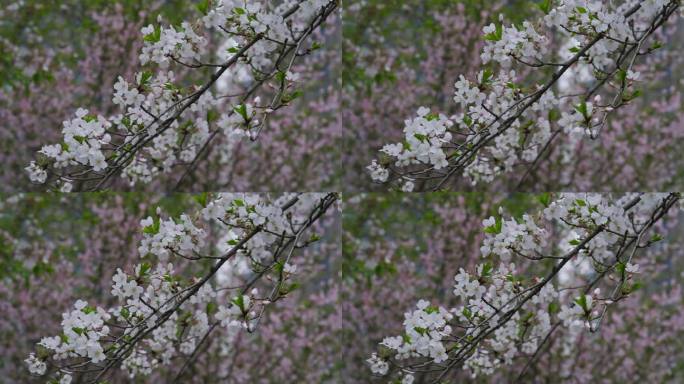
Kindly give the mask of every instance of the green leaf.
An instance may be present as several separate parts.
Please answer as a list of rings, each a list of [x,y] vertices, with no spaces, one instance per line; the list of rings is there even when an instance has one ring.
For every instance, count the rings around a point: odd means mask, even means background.
[[[288,103],[302,96],[302,94],[303,94],[301,90],[295,90],[294,92],[283,95],[282,99],[283,103]]]
[[[503,29],[503,25],[501,24],[496,24],[495,28],[496,28],[494,32],[491,32],[485,35],[485,40],[492,41],[499,41],[502,39]]]
[[[589,119],[587,106],[586,102],[583,101],[583,102],[575,106],[575,110],[581,114],[585,119]]]
[[[286,286],[282,286],[279,293],[281,295],[285,295],[291,292],[292,292],[298,288],[299,288],[300,284],[296,282],[293,283]]]
[[[247,108],[245,104],[240,104],[234,108],[235,112],[236,112],[242,116],[245,121],[248,121],[249,119],[248,115],[247,114]]]
[[[543,193],[538,196],[539,203],[540,202],[544,207],[548,207],[550,205],[551,201],[551,193]]]
[[[138,85],[145,86],[146,86],[149,82],[153,75],[152,72],[148,71],[144,71],[141,75],[140,84]]]
[[[139,276],[140,277],[145,276],[150,269],[151,269],[151,265],[149,263],[145,262],[143,262],[140,267]]]
[[[151,43],[155,43],[160,41],[161,33],[161,27],[158,25],[156,25],[153,32],[145,36],[144,35],[143,41]]]
[[[210,123],[218,120],[220,116],[218,112],[217,111],[213,109],[209,109],[207,112],[207,122],[209,122]]]
[[[280,260],[274,264],[274,269],[278,274],[282,273],[284,269],[284,265],[285,261],[284,260]]]
[[[544,0],[537,4],[537,5],[541,11],[547,14],[551,11],[552,5],[552,0]]]
[[[196,6],[197,8],[201,13],[205,15],[208,13],[210,4],[209,5],[209,0],[201,0]]]
[[[521,323],[526,323],[535,316],[533,312],[529,312],[524,315],[525,316],[521,319]]]
[[[244,297],[243,295],[239,295],[232,300],[232,303],[236,305],[244,314],[245,311],[245,306]]]
[[[158,217],[154,217],[156,218],[153,218],[153,224],[147,226],[143,228],[143,233],[145,234],[154,235],[158,233],[159,233],[160,223],[160,221]]]
[[[640,96],[641,95],[641,91],[637,89],[638,90],[635,90],[630,94],[625,93],[622,98],[623,100],[623,101],[627,102],[632,100]]]
[[[178,92],[181,90],[175,84],[168,82],[170,83],[165,83],[164,86],[165,89],[168,90],[176,92]]]
[[[200,206],[205,207],[206,207],[208,202],[208,198],[209,194],[205,192],[206,193],[203,193],[196,195],[193,196],[194,199]]]
[[[402,336],[402,338],[404,342],[404,343],[409,344],[411,343],[411,339],[409,335],[405,333]]]
[[[581,14],[587,13],[587,9],[583,7],[576,7],[576,10]]]
[[[575,299],[575,303],[581,307],[585,312],[589,312],[589,310],[586,295],[581,295]]]
[[[309,242],[313,243],[321,239],[321,237],[320,235],[316,233],[312,233],[309,239]]]
[[[402,146],[404,150],[409,151],[411,150],[411,146],[405,139],[402,143]]]
[[[486,84],[489,83],[493,76],[493,71],[489,68],[485,68],[483,71],[482,80],[482,84]]]
[[[482,272],[480,277],[483,278],[490,276],[493,269],[493,265],[491,263],[487,262],[486,261],[483,265]]]
[[[626,81],[627,73],[624,69],[619,69],[617,75],[618,81],[619,79],[621,83],[624,83]]]
[[[558,303],[554,302],[550,302],[548,305],[548,312],[552,314],[557,313],[560,311],[560,307]]]
[[[657,242],[663,240],[664,237],[660,234],[656,233],[654,233],[651,238],[650,241],[653,242]]]
[[[424,311],[429,314],[435,313],[439,312],[439,309],[437,307],[433,306],[428,306]]]
[[[643,283],[636,281],[630,286],[626,285],[622,287],[621,292],[622,294],[627,295],[632,293],[643,287]]]
[[[501,233],[503,219],[501,217],[497,217],[494,225],[489,226],[484,229],[484,232],[490,234],[497,234]]]
[[[97,310],[93,307],[91,306],[87,306],[83,308],[82,309],[81,311],[86,314],[95,313],[96,311]]]

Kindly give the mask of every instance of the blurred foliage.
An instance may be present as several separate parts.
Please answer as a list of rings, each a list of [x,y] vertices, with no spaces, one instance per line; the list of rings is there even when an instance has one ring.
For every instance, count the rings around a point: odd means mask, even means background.
[[[365,248],[374,244],[394,242],[397,246],[396,252],[401,256],[414,260],[427,249],[425,240],[431,237],[436,228],[445,224],[440,216],[438,209],[463,209],[470,214],[481,217],[482,221],[490,216],[499,216],[499,206],[503,209],[505,217],[521,218],[523,214],[535,212],[543,207],[543,201],[550,199],[550,194],[530,194],[516,193],[505,196],[493,194],[471,193],[438,192],[426,194],[385,193],[360,194],[347,199],[343,216],[343,262],[342,269],[344,277],[354,279],[363,278],[370,284],[371,277],[394,273],[396,267],[393,263],[381,261],[369,264],[362,255]],[[402,240],[412,239],[416,246],[402,246]]]
[[[406,65],[417,69],[426,56],[422,42],[428,40],[440,31],[441,27],[436,17],[454,7],[463,6],[468,20],[480,21],[484,10],[491,12],[496,3],[471,0],[355,0],[344,3],[345,16],[343,26],[343,81],[345,85],[369,91],[372,85],[396,81],[396,76],[393,68],[385,68],[369,76],[363,62],[357,59],[357,50],[382,51],[400,48],[414,44],[418,54],[400,52],[394,66]],[[528,0],[509,0],[496,12],[503,14],[507,22],[520,23],[532,13],[537,11],[537,7]]]
[[[8,11],[9,5],[3,5],[0,9],[4,14],[0,15],[0,88],[7,86],[15,87],[20,86],[27,87],[32,83],[39,83],[53,80],[52,73],[48,67],[38,70],[31,76],[27,76],[9,48],[7,42],[22,49],[43,51],[47,49],[55,49],[53,65],[75,66],[87,53],[85,49],[89,38],[98,30],[98,25],[92,18],[93,13],[103,13],[120,7],[127,20],[131,22],[143,21],[150,24],[160,15],[170,24],[179,24],[190,14],[196,11],[192,1],[182,0],[149,1],[145,0],[73,0],[61,1],[24,0],[13,2],[20,5],[16,11]],[[54,48],[64,48],[68,43],[69,51]],[[150,5],[156,8],[150,14]]]
[[[52,273],[53,269],[49,261],[56,260],[65,260],[74,261],[90,239],[92,229],[105,219],[94,209],[113,207],[119,204],[126,214],[141,219],[153,214],[159,206],[165,216],[177,217],[191,206],[197,207],[197,202],[193,195],[177,194],[166,196],[154,196],[138,193],[104,193],[65,194],[55,193],[46,194],[36,193],[0,197],[0,279],[24,280],[27,284],[31,276],[40,276]],[[22,248],[28,246],[43,248],[53,253],[37,260],[28,260],[23,257]]]

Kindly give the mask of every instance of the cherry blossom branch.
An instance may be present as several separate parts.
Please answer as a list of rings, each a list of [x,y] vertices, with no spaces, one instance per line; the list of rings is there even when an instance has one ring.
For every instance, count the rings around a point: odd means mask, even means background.
[[[527,362],[517,377],[516,382],[521,382],[521,381],[525,374],[532,365],[536,360],[540,353],[542,349],[550,339],[552,334],[558,329],[562,322],[556,322],[551,329],[544,338],[537,349],[536,349],[534,353]]]
[[[195,226],[193,219],[186,215],[165,221],[149,217],[142,222],[144,237],[138,249],[142,256],[154,255],[160,261],[156,267],[148,263],[139,264],[131,277],[119,269],[114,277],[112,293],[124,304],[107,310],[91,307],[81,300],[76,303],[74,311],[64,314],[63,335],[42,339],[38,346],[38,356],[32,354],[27,362],[32,373],[44,375],[49,362],[64,378],[73,374],[87,375],[82,379],[95,383],[122,364],[131,377],[148,374],[161,363],[155,355],[160,352],[155,345],[167,343],[165,353],[187,355],[186,361],[176,377],[181,377],[201,352],[200,348],[218,324],[233,338],[241,328],[254,333],[267,306],[282,299],[297,287],[293,284],[284,285],[294,277],[293,253],[314,243],[318,237],[302,242],[302,235],[325,215],[338,198],[336,193],[287,195],[271,203],[255,195],[225,194],[208,203],[206,195],[198,200],[204,207],[200,214],[207,220],[215,220],[226,230],[226,237],[218,243],[231,246],[216,257],[200,255],[198,250],[204,243],[205,231]],[[193,278],[187,284],[173,273],[173,266],[166,260],[177,255],[187,260],[211,260],[211,268],[200,278]],[[215,289],[209,281],[241,273],[239,266],[250,260],[252,278],[242,277],[243,285],[229,283],[227,288]],[[263,299],[254,285],[267,276],[275,288]],[[226,307],[214,301],[232,292],[237,294]],[[216,319],[209,326],[209,316]],[[175,336],[168,335],[170,330],[175,330]],[[195,258],[188,257],[190,253],[199,255]],[[63,359],[68,359],[66,364],[58,364]],[[138,284],[149,283],[146,289]],[[118,322],[108,321],[113,316]]]
[[[432,113],[429,108],[420,108],[416,118],[407,121],[403,143],[385,145],[381,150],[382,156],[367,167],[373,180],[406,190],[442,190],[458,174],[464,174],[474,183],[491,181],[499,174],[512,171],[519,164],[530,163],[519,184],[524,182],[560,133],[567,135],[587,135],[594,140],[612,112],[635,99],[640,93],[632,87],[640,76],[633,69],[636,59],[654,50],[640,51],[647,38],[664,25],[679,8],[681,2],[672,0],[653,3],[634,0],[615,7],[596,1],[588,8],[574,6],[572,2],[560,1],[554,9],[546,8],[544,20],[548,26],[585,39],[585,43],[571,48],[572,56],[561,62],[541,59],[546,50],[547,36],[539,34],[531,23],[525,21],[521,27],[490,24],[484,29],[486,43],[481,55],[486,66],[478,73],[477,83],[473,84],[462,76],[456,84],[455,102],[462,106],[462,114],[449,117]],[[530,92],[518,84],[514,71],[507,72],[513,63],[537,69],[553,68],[552,77],[541,84],[530,86]],[[570,87],[582,88],[583,84],[565,75],[581,65],[590,66],[595,74],[596,83],[581,92],[573,92],[569,95],[555,95],[553,88],[559,88],[559,81],[562,77]],[[597,92],[614,82],[617,90],[611,103],[602,105]],[[560,127],[552,130],[554,123]]]
[[[321,12],[320,17],[313,22],[307,30],[303,32],[299,38],[295,39],[294,44],[286,44],[288,47],[277,59],[273,69],[270,73],[262,78],[247,92],[242,97],[240,103],[244,103],[260,87],[268,80],[273,78],[278,73],[289,73],[293,66],[303,42],[327,19],[337,7],[337,3],[333,2],[330,7],[326,8]],[[176,183],[174,190],[179,190],[185,179],[193,174],[201,157],[209,148],[210,144],[220,131],[217,129],[212,132],[196,155],[187,167]],[[274,96],[272,101],[268,108],[270,110],[275,111],[285,105],[282,100],[287,88],[286,78],[282,77],[278,90]],[[263,120],[256,129],[256,133],[249,138],[253,141],[256,141],[261,131],[268,121],[269,114],[266,114]],[[289,62],[283,70],[279,69],[279,65],[288,55],[290,58]]]
[[[327,199],[319,209],[312,211],[306,223],[300,227],[293,238],[290,239],[283,250],[289,246],[289,250],[284,258],[284,264],[287,265],[290,261],[299,241],[305,230],[315,223],[336,200],[336,194],[330,194],[325,198]],[[188,358],[181,369],[175,377],[174,382],[178,382],[184,373],[194,362],[200,354],[199,350],[203,342],[213,330],[217,323],[214,323],[193,352]],[[285,280],[285,271],[281,269],[277,277],[277,281],[268,297],[268,303],[274,303],[281,297],[280,292]],[[255,324],[250,328],[248,328],[248,332],[254,332],[258,326],[260,321],[264,314],[266,306],[262,306],[258,315],[253,319]],[[243,296],[254,283],[263,277],[265,273],[260,273],[253,278],[242,290]],[[272,265],[276,265],[281,257],[279,256],[274,256],[274,261]]]
[[[572,246],[559,257],[553,255],[543,256],[547,234],[532,216],[523,215],[522,219],[509,221],[493,217],[484,221],[486,237],[481,248],[484,257],[492,256],[502,259],[498,266],[489,262],[479,265],[472,275],[462,269],[455,279],[454,294],[462,299],[464,306],[449,310],[435,306],[424,300],[419,302],[415,311],[405,313],[405,332],[402,336],[384,338],[379,355],[375,354],[368,360],[375,374],[386,375],[391,365],[406,378],[412,378],[414,373],[429,374],[433,383],[441,382],[460,363],[474,376],[491,374],[498,366],[512,363],[517,356],[526,354],[530,356],[519,377],[524,375],[560,323],[565,327],[585,326],[591,332],[596,332],[609,306],[623,299],[637,288],[632,279],[639,267],[632,263],[637,250],[646,248],[659,239],[642,244],[642,237],[680,201],[680,193],[634,195],[614,200],[591,194],[567,194],[552,202],[545,202],[546,209],[537,216],[557,220],[570,239],[560,245],[561,249]],[[551,281],[571,263],[579,263],[584,259],[591,259],[598,275],[591,281],[557,289]],[[552,269],[542,278],[529,279],[517,275],[515,264],[507,264],[513,256],[536,260],[555,259]],[[618,274],[618,284],[608,298],[601,297],[595,286],[608,275]],[[580,289],[584,292],[572,300],[568,292]],[[408,359],[410,363],[403,365],[398,362]],[[461,322],[450,322],[456,316]],[[529,253],[543,255],[534,258]],[[601,305],[603,311],[594,310]]]
[[[311,52],[316,48],[301,49],[315,30],[319,29],[338,8],[338,0],[301,0],[291,7],[258,2],[232,3],[220,1],[199,20],[209,29],[215,29],[229,47],[225,52],[219,52],[219,56],[227,56],[221,64],[206,63],[199,60],[208,41],[194,31],[198,28],[186,22],[174,29],[151,25],[143,29],[145,45],[140,56],[142,64],[159,71],[146,70],[137,74],[134,85],[121,78],[115,85],[114,103],[122,108],[123,114],[107,118],[92,115],[82,108],[77,111],[75,119],[64,123],[64,141],[59,144],[44,146],[39,152],[38,158],[26,168],[32,181],[65,191],[78,190],[99,190],[109,187],[113,179],[121,174],[132,184],[151,181],[157,174],[170,171],[177,166],[187,166],[176,186],[192,172],[211,141],[220,136],[224,138],[230,151],[242,137],[257,138],[268,115],[288,105],[299,96],[300,91],[293,90],[297,76],[291,72],[295,60]],[[186,92],[175,84],[175,73],[164,72],[171,63],[196,71],[205,68],[212,71],[209,80],[200,86],[192,86]],[[210,88],[244,89],[234,77],[245,70],[252,74],[249,88],[230,97],[215,97]],[[273,102],[266,106],[260,105],[260,95],[251,103],[247,100],[257,93],[267,92],[266,86],[276,78],[277,85]]]
[[[551,281],[569,261],[585,248],[589,242],[606,229],[602,226],[599,226],[576,247],[562,258],[562,259],[542,281],[536,285],[534,289],[526,296],[512,309],[503,315],[503,321],[498,321],[495,327],[486,329],[480,333],[469,343],[470,347],[458,353],[455,357],[442,373],[438,376],[434,383],[440,382],[444,377],[455,365],[459,363],[477,347],[480,341],[491,335],[498,329],[504,326],[512,317],[516,313],[521,310],[525,303],[531,299],[539,293],[543,287],[550,283]],[[658,220],[678,201],[679,197],[675,194],[670,194],[654,212],[655,216],[644,226],[640,233],[644,233],[648,229]],[[638,197],[627,204],[625,207],[633,207],[642,199]],[[625,208],[626,211],[630,208]]]

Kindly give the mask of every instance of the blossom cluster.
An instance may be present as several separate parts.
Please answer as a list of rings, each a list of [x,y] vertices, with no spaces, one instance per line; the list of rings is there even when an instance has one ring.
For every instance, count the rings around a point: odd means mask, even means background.
[[[95,363],[102,361],[106,358],[100,340],[109,334],[109,327],[104,323],[112,316],[103,309],[99,307],[95,308],[88,306],[86,302],[82,300],[78,300],[74,305],[75,309],[64,314],[62,322],[63,332],[60,336],[50,337],[44,338],[37,344],[53,352],[56,359],[62,359],[70,357],[81,357],[86,358]]]
[[[490,374],[499,366],[503,364],[511,364],[514,357],[520,352],[532,354],[551,327],[551,321],[550,314],[544,310],[558,296],[552,285],[547,285],[527,303],[523,302],[519,284],[516,280],[516,273],[515,264],[508,265],[500,265],[496,271],[491,273],[491,284],[482,298],[473,297],[467,301],[468,305],[462,308],[460,314],[461,320],[471,322],[476,326],[472,331],[475,335],[482,321],[490,320],[495,324],[503,324],[500,328],[496,330],[491,338],[487,340],[463,364],[472,372],[473,376],[480,374]],[[523,305],[522,309],[526,315],[516,312],[508,321],[500,323],[499,319],[500,313],[513,308],[518,305]],[[487,265],[477,267],[479,274],[474,278],[480,278],[487,273]],[[460,286],[458,280],[454,290],[455,294],[460,291]]]
[[[292,194],[285,194],[270,202],[261,200],[257,195],[242,193],[224,193],[208,204],[201,212],[205,220],[214,220],[219,221],[230,227],[233,232],[230,236],[242,237],[257,228],[261,229],[244,246],[244,251],[239,251],[237,259],[244,255],[248,255],[258,261],[264,260],[272,254],[271,247],[284,234],[297,237],[297,233],[293,231],[292,223],[296,228],[304,224],[309,218],[309,213],[320,202],[321,194],[309,193],[298,195],[295,210],[283,210],[282,207],[296,195]],[[238,240],[229,238],[228,244],[236,244]]]
[[[593,259],[600,262],[609,262],[614,253],[612,246],[626,234],[634,236],[640,235],[634,228],[640,228],[650,220],[653,210],[669,195],[662,193],[649,193],[639,196],[639,203],[631,209],[626,211],[623,207],[638,195],[628,194],[614,200],[608,199],[598,194],[584,193],[582,194],[562,194],[543,211],[544,217],[548,220],[557,220],[562,219],[567,231],[570,235],[568,243],[565,247],[579,244],[580,239],[588,236],[599,227],[606,229],[595,235],[580,252],[580,256],[589,256]]]
[[[190,255],[199,251],[204,243],[205,232],[201,229],[196,227],[188,215],[182,214],[179,219],[177,224],[173,218],[166,220],[149,217],[140,222],[144,236],[137,251],[142,255],[153,254],[162,262],[166,262],[171,254]]]
[[[450,335],[452,329],[447,323],[454,316],[445,309],[441,307],[432,307],[429,302],[422,300],[417,303],[417,309],[411,312],[406,312],[404,322],[405,334],[401,336],[391,337],[385,338],[380,344],[396,352],[397,359],[405,359],[414,356],[420,356],[430,358],[436,363],[447,360],[446,348],[441,340]]]
[[[221,0],[201,19],[206,28],[222,29],[237,34],[246,30],[258,34],[264,34],[269,38],[258,42],[248,54],[249,60],[259,69],[265,69],[272,64],[274,51],[278,49],[278,44],[274,43],[287,41],[294,35],[301,33],[308,27],[307,23],[324,7],[330,3],[325,0],[286,1],[270,6],[268,2],[252,2],[240,0]],[[293,19],[286,19],[282,15],[288,13],[294,6],[297,10]]]
[[[76,118],[64,122],[62,131],[64,138],[62,143],[43,146],[39,153],[52,160],[56,168],[64,168],[70,165],[83,165],[92,167],[94,171],[103,171],[107,166],[106,159],[102,148],[110,143],[111,137],[107,130],[111,126],[111,122],[101,116],[89,115],[87,110],[80,108],[76,112]],[[33,182],[44,183],[47,177],[47,173],[44,168],[33,162],[26,168]],[[69,191],[71,185],[67,183],[63,190]]]
[[[513,59],[522,59],[526,61],[533,61],[540,60],[545,51],[547,40],[544,36],[538,34],[531,23],[528,21],[524,21],[521,27],[513,26],[507,27],[502,24],[490,24],[483,29],[484,36],[488,43],[483,47],[481,58],[484,64],[492,62],[500,63],[504,67],[509,67]],[[499,21],[503,23],[502,16]]]
[[[504,261],[509,261],[513,256],[522,255],[533,258],[536,257],[546,244],[546,240],[547,235],[546,231],[538,226],[530,215],[524,214],[518,223],[515,219],[505,220],[500,217],[499,218],[491,217],[483,221],[483,225],[486,236],[480,249],[483,257],[496,256],[500,258]]]
[[[417,117],[406,121],[404,130],[405,140],[401,143],[385,145],[381,151],[391,157],[396,159],[395,165],[399,167],[414,164],[431,164],[436,170],[448,166],[447,157],[442,146],[452,138],[448,130],[453,124],[445,115],[432,115],[428,108],[423,107],[418,110]],[[374,162],[369,168],[374,179],[381,182],[386,180],[385,171]],[[412,180],[406,180],[404,185],[412,185]],[[406,188],[409,192],[413,187]]]
[[[179,28],[158,26],[149,25],[143,28],[141,32],[147,44],[145,44],[140,55],[140,62],[144,65],[150,62],[156,63],[163,67],[168,66],[171,57],[186,63],[201,59],[202,50],[206,44],[206,40],[201,36],[197,35],[189,22],[183,22]]]

